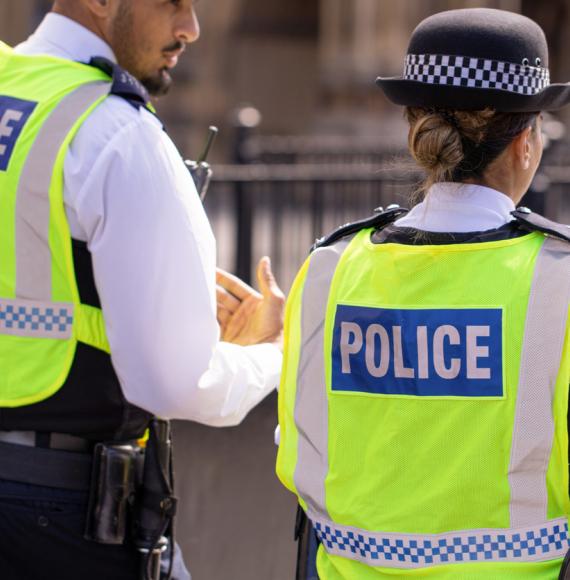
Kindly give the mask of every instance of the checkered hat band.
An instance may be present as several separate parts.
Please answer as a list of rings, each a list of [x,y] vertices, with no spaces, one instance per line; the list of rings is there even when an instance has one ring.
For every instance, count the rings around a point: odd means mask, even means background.
[[[516,529],[488,529],[432,535],[397,534],[391,533],[382,534],[341,526],[322,520],[313,520],[315,530],[327,553],[359,561],[368,565],[397,568],[418,568],[449,564],[480,562],[528,562],[550,560],[564,557],[569,547],[567,518],[558,518],[542,525]]]
[[[449,55],[407,54],[404,75],[404,79],[428,84],[472,88],[497,89],[523,95],[536,95],[550,85],[550,77],[548,68],[476,58]]]
[[[16,300],[0,299],[0,334],[5,334],[24,337],[66,339],[71,338],[73,325],[73,304]]]

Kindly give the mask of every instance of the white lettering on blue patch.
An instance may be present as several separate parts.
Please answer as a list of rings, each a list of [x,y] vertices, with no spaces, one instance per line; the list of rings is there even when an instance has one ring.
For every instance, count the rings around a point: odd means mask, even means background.
[[[336,311],[332,355],[332,390],[397,395],[430,396],[490,397],[503,397],[503,322],[501,309],[388,309],[339,305]]]
[[[0,171],[6,171],[17,140],[26,122],[36,106],[36,102],[22,100],[11,97],[0,96]]]

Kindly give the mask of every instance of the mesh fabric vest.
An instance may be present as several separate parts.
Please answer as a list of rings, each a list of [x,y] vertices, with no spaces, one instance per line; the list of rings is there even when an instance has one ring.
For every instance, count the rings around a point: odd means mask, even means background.
[[[32,57],[17,55],[6,45],[0,44],[0,368],[0,407],[17,407],[43,401],[58,391],[68,375],[78,341],[109,353],[101,310],[80,303],[74,272],[71,241],[63,204],[63,164],[69,144],[85,118],[110,93],[111,81],[103,72],[85,65],[51,57]]]
[[[322,580],[399,578],[472,579],[494,578],[555,580],[568,547],[568,453],[567,418],[570,365],[567,324],[570,277],[570,245],[536,233],[509,240],[471,244],[408,246],[370,243],[371,230],[363,230],[355,237],[315,251],[300,272],[287,302],[285,366],[279,396],[281,439],[276,470],[283,484],[296,494],[319,535],[318,570]]]

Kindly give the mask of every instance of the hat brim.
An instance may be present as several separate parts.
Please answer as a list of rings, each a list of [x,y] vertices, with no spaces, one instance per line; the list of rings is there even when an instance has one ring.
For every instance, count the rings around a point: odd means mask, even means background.
[[[550,111],[559,109],[570,103],[570,83],[564,84],[552,84],[536,95],[522,95],[499,89],[486,89],[445,85],[438,85],[409,80],[399,77],[380,77],[375,81],[391,102],[403,106],[427,108],[437,108],[461,110],[482,110],[486,108],[491,108],[501,112],[527,112]]]

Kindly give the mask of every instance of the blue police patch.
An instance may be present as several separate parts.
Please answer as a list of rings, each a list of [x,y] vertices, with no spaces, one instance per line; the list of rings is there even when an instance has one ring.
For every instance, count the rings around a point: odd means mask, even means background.
[[[391,309],[338,305],[336,313],[333,335],[332,358],[332,390],[392,395],[478,397],[503,397],[503,321],[501,309]]]
[[[38,103],[5,96],[0,96],[0,171],[6,171],[17,140],[25,124]]]

